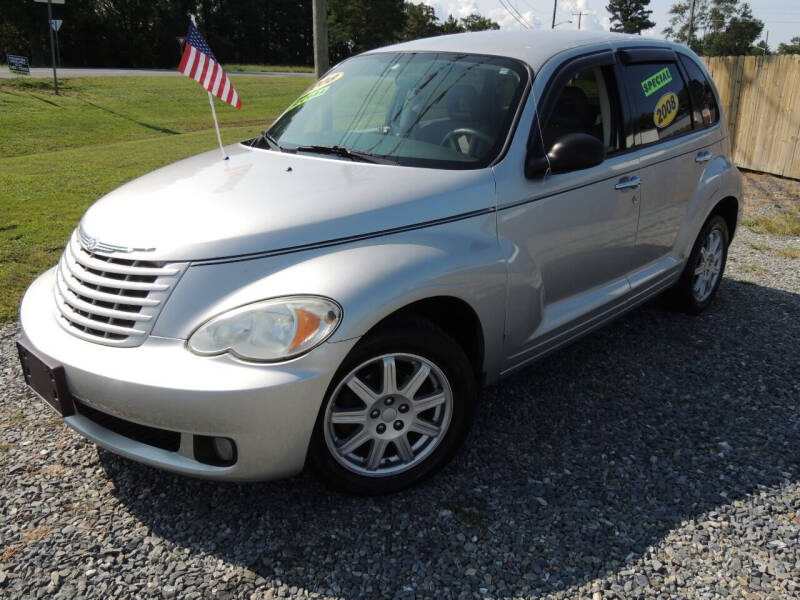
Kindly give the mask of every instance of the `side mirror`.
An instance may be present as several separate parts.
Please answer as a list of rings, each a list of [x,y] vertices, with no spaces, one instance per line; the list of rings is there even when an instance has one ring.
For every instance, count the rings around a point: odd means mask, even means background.
[[[525,175],[529,178],[536,178],[544,175],[549,167],[552,172],[562,172],[588,168],[602,163],[605,158],[605,148],[602,142],[594,136],[584,133],[569,133],[558,138],[549,150],[546,157],[541,155],[536,156],[529,154],[525,164]]]

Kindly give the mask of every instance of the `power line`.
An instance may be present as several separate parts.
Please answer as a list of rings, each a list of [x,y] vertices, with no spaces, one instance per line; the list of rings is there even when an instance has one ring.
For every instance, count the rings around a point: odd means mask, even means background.
[[[538,7],[533,6],[531,3],[526,0],[522,0],[525,5],[531,10],[537,18],[541,18],[540,15],[540,8]]]
[[[498,0],[505,10],[524,28],[529,29],[530,27],[525,23],[505,4],[504,0]]]
[[[510,15],[522,26],[529,29],[530,28],[526,21],[522,17],[515,9],[511,4],[510,0],[498,0],[501,4]]]
[[[505,0],[508,4],[517,14],[529,28],[531,24],[529,23],[525,17],[513,3],[512,0]]]

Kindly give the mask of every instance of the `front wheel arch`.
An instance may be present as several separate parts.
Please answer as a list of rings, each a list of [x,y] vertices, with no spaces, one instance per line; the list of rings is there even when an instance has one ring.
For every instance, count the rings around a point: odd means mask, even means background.
[[[370,328],[366,335],[391,325],[394,322],[412,318],[421,318],[434,324],[456,341],[469,360],[476,379],[481,383],[485,378],[485,342],[483,325],[478,315],[471,305],[462,299],[452,296],[433,296],[412,302],[395,310],[381,319]]]

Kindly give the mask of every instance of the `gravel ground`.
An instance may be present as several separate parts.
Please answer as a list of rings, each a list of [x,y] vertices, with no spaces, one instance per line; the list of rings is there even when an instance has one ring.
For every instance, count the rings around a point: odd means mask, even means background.
[[[728,273],[714,306],[697,319],[672,312],[657,300],[484,392],[471,435],[451,465],[430,481],[405,493],[374,499],[352,498],[327,491],[310,474],[279,482],[243,485],[202,482],[160,472],[101,451],[68,429],[23,388],[14,350],[15,324],[0,329],[0,597],[19,598],[394,598],[800,598],[800,592],[800,260],[779,251],[800,246],[800,239],[755,234],[743,226],[731,251]],[[749,215],[782,210],[748,177]],[[757,184],[785,191],[797,203],[796,183],[770,178]]]

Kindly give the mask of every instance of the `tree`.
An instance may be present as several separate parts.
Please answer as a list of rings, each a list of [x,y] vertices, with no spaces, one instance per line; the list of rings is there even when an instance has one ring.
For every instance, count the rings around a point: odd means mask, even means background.
[[[655,27],[655,23],[649,18],[653,11],[646,8],[650,5],[650,0],[609,0],[606,10],[611,14],[611,31],[615,32],[630,33],[635,33],[641,35],[641,31]]]
[[[683,0],[673,5],[670,11],[670,25],[663,30],[666,37],[689,45],[695,52],[709,56],[734,56],[750,54],[755,42],[760,36],[764,26],[763,22],[754,17],[748,4],[739,0],[695,0],[695,13],[693,23],[693,31],[689,33],[689,24],[690,0]]]
[[[791,38],[790,43],[780,43],[777,50],[777,54],[800,54],[800,36]]]
[[[405,23],[400,39],[409,40],[439,35],[488,30],[496,30],[500,28],[499,24],[491,19],[476,13],[471,14],[461,19],[456,19],[451,13],[445,21],[441,22],[437,19],[433,8],[423,3],[417,3],[405,2]]]
[[[756,45],[751,47],[749,54],[756,56],[771,55],[772,53],[766,41],[761,39]]]
[[[440,34],[448,34],[461,33],[465,31],[462,26],[459,22],[453,15],[449,15],[447,19],[440,25]]]
[[[61,59],[64,66],[105,67],[151,67],[176,68],[182,51],[176,39],[186,34],[189,12],[197,16],[198,26],[221,63],[309,65],[313,63],[311,0],[71,0],[64,5],[53,5],[53,17],[65,21],[60,33]],[[433,9],[418,0],[408,3],[403,0],[328,0],[331,60],[335,63],[355,53],[404,40],[436,35],[499,27],[496,23],[477,14],[459,20],[451,16],[442,23],[437,19]],[[33,65],[50,65],[50,53],[46,5],[28,0],[0,0],[0,56],[10,53],[29,56]]]
[[[434,8],[421,2],[417,4],[410,2],[406,2],[404,7],[405,17],[405,24],[402,31],[401,39],[406,40],[410,40],[435,36],[440,33],[440,26]]]
[[[0,60],[5,60],[6,54],[29,55],[29,44],[20,30],[12,23],[0,23]]]
[[[747,3],[740,4],[738,0],[714,0],[708,15],[708,26],[709,32],[702,38],[702,48],[706,56],[737,56],[749,54],[755,40],[759,38],[764,28],[764,23],[753,17],[750,7]]]
[[[464,30],[472,32],[474,31],[493,30],[498,30],[500,27],[498,23],[489,18],[480,15],[476,13],[473,13],[461,19],[460,23]]]
[[[404,26],[405,18],[405,4],[403,0],[328,0],[329,28],[329,45],[332,65],[349,56],[398,41]]]
[[[681,0],[673,5],[669,11],[670,19],[670,23],[663,31],[666,38],[688,45],[696,52],[701,53],[701,47],[697,35],[697,31],[703,29],[699,25],[703,23],[707,16],[707,0],[695,0],[694,14],[694,18],[691,20],[691,0]],[[690,19],[692,22],[692,32],[689,31],[690,25]]]

